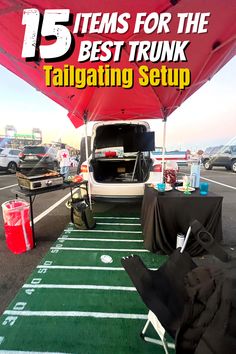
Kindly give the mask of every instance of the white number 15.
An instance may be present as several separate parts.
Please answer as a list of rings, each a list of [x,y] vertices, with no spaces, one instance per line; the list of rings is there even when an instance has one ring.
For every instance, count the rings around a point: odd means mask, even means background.
[[[40,57],[46,59],[57,58],[62,56],[67,53],[70,47],[72,39],[71,34],[68,28],[63,25],[56,23],[61,22],[68,22],[70,13],[69,9],[53,9],[45,10],[42,24],[41,35],[45,37],[50,36],[55,36],[56,38],[55,42],[49,45],[39,45]],[[40,15],[39,11],[33,8],[31,9],[26,9],[23,11],[22,24],[26,25],[23,45],[22,52],[22,57],[27,58],[31,58],[35,56],[37,43]]]

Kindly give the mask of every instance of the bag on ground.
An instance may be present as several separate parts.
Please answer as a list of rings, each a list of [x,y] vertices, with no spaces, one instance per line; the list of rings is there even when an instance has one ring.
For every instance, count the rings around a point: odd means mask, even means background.
[[[76,200],[72,199],[71,206],[71,222],[79,229],[85,230],[86,229],[93,229],[96,225],[96,223],[93,217],[92,211],[90,210],[89,206],[84,199]]]

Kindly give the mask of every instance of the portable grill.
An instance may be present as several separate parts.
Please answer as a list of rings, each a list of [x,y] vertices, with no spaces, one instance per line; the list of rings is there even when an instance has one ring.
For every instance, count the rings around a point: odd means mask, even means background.
[[[28,173],[24,172],[24,174],[20,172],[17,172],[16,176],[17,176],[18,183],[20,187],[25,189],[32,190],[47,188],[58,186],[63,184],[63,178],[58,172],[50,170],[40,170],[42,171],[34,170],[36,171],[31,171]]]

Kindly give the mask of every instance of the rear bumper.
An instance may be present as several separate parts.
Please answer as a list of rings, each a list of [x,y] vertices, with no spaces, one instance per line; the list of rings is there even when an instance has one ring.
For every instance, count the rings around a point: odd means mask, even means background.
[[[144,192],[145,184],[147,184],[152,183],[150,179],[144,183],[99,183],[94,180],[92,176],[89,185],[90,185],[90,189],[92,197],[98,199],[104,200],[106,199],[115,200],[119,200],[123,201],[128,200],[135,200],[142,199]],[[157,184],[160,181],[156,181]]]
[[[142,198],[142,197],[144,193],[144,184],[137,183],[135,184],[114,184],[94,183],[90,183],[91,195],[95,198],[106,199],[104,198],[115,199],[130,199],[136,198],[134,199]]]
[[[19,169],[33,169],[35,168],[40,169],[38,168],[47,169],[53,169],[54,165],[52,162],[48,163],[36,162],[25,162],[23,163],[19,163]]]

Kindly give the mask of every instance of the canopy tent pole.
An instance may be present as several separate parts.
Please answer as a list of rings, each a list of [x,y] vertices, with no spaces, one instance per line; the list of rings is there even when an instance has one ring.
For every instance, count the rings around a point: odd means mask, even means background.
[[[87,121],[88,111],[84,111],[83,117],[85,129],[85,145],[86,157],[88,172],[88,186],[89,202],[89,206],[92,211],[91,189],[90,178],[89,168],[88,157],[89,159],[88,152],[88,142],[87,125]]]
[[[162,153],[162,163],[161,161],[162,168],[162,172],[161,179],[163,183],[164,181],[164,174],[165,162],[165,158],[166,142],[166,130],[167,118],[166,116],[163,120],[164,124],[163,129],[163,136]]]

